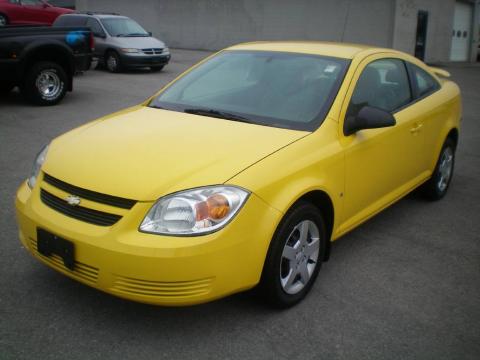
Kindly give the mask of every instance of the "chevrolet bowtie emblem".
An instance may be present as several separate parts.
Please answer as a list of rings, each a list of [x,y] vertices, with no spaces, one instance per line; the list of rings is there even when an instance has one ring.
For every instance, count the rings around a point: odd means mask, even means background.
[[[67,199],[65,199],[68,204],[72,206],[77,206],[81,203],[81,199],[77,196],[73,195],[70,195],[65,198]]]

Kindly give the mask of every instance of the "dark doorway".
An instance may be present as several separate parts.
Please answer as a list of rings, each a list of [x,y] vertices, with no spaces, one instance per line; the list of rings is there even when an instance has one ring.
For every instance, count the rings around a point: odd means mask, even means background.
[[[417,22],[416,39],[415,46],[415,57],[423,61],[425,57],[426,41],[427,36],[428,16],[428,11],[418,11]]]

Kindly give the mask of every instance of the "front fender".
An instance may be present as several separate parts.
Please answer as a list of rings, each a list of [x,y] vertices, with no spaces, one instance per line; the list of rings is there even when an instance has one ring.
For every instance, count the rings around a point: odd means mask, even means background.
[[[227,183],[243,187],[252,191],[272,207],[285,214],[292,205],[305,194],[314,191],[321,191],[329,197],[332,203],[334,212],[334,219],[333,230],[340,223],[343,204],[344,180],[345,176],[344,153],[338,142],[337,135],[338,123],[332,120],[327,119],[319,130],[287,146],[248,168],[228,181]]]

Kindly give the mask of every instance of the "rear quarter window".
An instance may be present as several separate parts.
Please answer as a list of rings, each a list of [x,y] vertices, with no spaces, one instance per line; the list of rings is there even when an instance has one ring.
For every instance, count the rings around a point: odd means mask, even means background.
[[[429,73],[417,66],[412,64],[409,64],[413,77],[413,81],[415,82],[417,90],[417,98],[421,98],[425,96],[434,92],[440,88],[440,85],[436,79],[432,77]]]

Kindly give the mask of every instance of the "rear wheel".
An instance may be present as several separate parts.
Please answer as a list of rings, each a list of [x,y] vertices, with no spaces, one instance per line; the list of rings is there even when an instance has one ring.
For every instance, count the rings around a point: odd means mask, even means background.
[[[430,200],[439,200],[444,197],[449,187],[453,174],[454,168],[456,143],[451,138],[447,138],[443,146],[434,171],[431,178],[423,185],[421,189],[425,197]]]
[[[0,27],[3,27],[8,25],[8,20],[6,16],[2,14],[0,14]]]
[[[67,88],[67,76],[63,68],[59,65],[53,62],[44,61],[34,64],[28,72],[24,83],[22,87],[22,92],[29,101],[35,104],[45,106],[54,105],[60,102],[66,94]]]
[[[113,73],[117,73],[121,71],[122,69],[121,61],[119,55],[114,51],[108,51],[105,57],[105,63],[107,70]]]
[[[327,238],[323,219],[318,209],[308,202],[300,202],[287,213],[277,229],[271,243],[263,271],[261,281],[259,285],[259,290],[265,301],[273,306],[283,308],[293,306],[303,299],[310,290],[319,272],[325,252]]]

